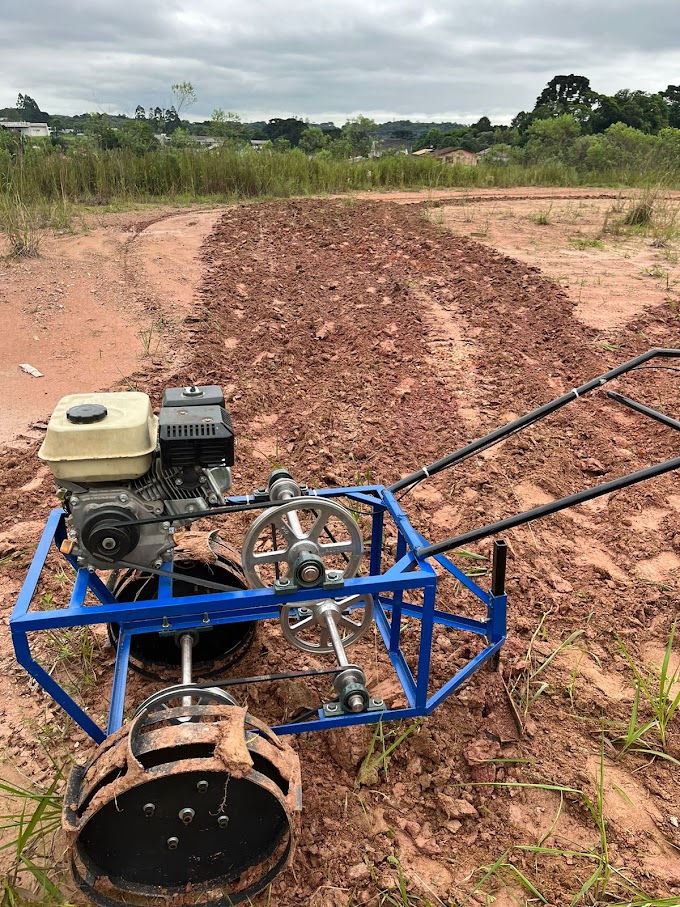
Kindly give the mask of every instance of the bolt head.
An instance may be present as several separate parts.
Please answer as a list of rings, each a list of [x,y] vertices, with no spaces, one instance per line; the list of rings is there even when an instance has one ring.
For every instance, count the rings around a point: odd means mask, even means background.
[[[206,792],[209,788],[209,784],[207,780],[200,780],[197,784],[197,790],[202,793]]]
[[[166,843],[169,850],[173,850],[177,849],[179,843],[179,839],[173,835],[172,837],[168,838]]]
[[[150,817],[154,815],[155,809],[155,805],[152,803],[148,803],[144,805],[143,810],[145,816]]]
[[[191,823],[195,815],[195,811],[191,808],[184,808],[179,811],[179,817],[182,822],[187,825]]]
[[[229,817],[225,815],[220,815],[217,821],[219,828],[226,828],[229,823]]]

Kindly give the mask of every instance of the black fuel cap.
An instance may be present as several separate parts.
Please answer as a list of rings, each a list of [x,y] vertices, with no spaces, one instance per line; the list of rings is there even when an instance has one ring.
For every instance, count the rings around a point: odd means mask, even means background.
[[[95,403],[90,404],[82,404],[71,407],[66,414],[67,420],[72,423],[79,424],[90,424],[98,422],[102,420],[106,417],[108,412],[106,407],[101,404]]]

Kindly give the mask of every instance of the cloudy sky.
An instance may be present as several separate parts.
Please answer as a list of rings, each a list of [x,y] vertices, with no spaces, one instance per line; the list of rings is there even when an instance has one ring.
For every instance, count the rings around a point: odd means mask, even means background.
[[[0,108],[14,104],[18,92],[30,94],[47,112],[68,114],[93,111],[133,113],[137,104],[168,106],[172,101],[170,86],[185,79],[194,85],[199,101],[187,112],[192,119],[208,118],[215,107],[235,111],[250,120],[296,115],[315,121],[337,121],[360,113],[382,120],[403,118],[471,122],[486,114],[495,122],[507,122],[521,109],[531,109],[544,84],[557,72],[588,75],[595,90],[611,94],[622,87],[656,91],[680,82],[680,7],[677,0],[391,0],[57,0],[0,0]]]

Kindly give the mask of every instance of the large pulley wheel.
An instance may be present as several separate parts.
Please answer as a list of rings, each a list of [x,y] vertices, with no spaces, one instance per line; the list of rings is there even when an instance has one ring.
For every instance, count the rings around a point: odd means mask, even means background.
[[[86,767],[74,767],[65,797],[64,826],[70,841],[72,871],[77,884],[90,902],[106,907],[134,904],[146,907],[162,903],[225,906],[246,902],[269,884],[285,866],[292,850],[297,819],[301,803],[299,762],[295,753],[266,727],[237,706],[215,700],[176,708],[142,709],[134,720],[101,744],[94,758]]]
[[[348,596],[337,600],[326,599],[322,601],[309,603],[303,606],[287,605],[281,607],[280,621],[284,637],[294,646],[304,651],[316,654],[330,653],[334,651],[328,627],[328,619],[332,620],[336,627],[344,650],[358,641],[367,631],[373,623],[373,597],[369,594]]]
[[[195,634],[192,659],[196,676],[209,677],[219,674],[239,661],[247,652],[253,641],[257,625],[254,620],[213,626],[208,629],[198,627]],[[144,633],[132,635],[130,650],[130,667],[136,672],[155,680],[168,681],[178,677],[181,666],[181,654],[178,635],[171,633]],[[246,585],[241,574],[225,566],[197,561],[176,566],[178,573],[191,575],[191,580],[177,579],[173,581],[173,593],[175,597],[205,594],[214,591],[202,585],[201,580],[216,582],[234,589],[245,589]],[[113,593],[120,602],[143,602],[157,598],[159,582],[158,577],[135,574],[120,581],[113,589]],[[116,648],[120,629],[117,624],[108,624],[110,642]]]
[[[338,580],[356,576],[363,553],[363,545],[359,529],[352,513],[341,505],[327,499],[312,497],[302,497],[283,503],[277,507],[267,509],[254,520],[245,536],[242,552],[242,563],[245,576],[252,588],[270,587],[278,580],[311,587],[322,584],[324,571],[336,570]]]

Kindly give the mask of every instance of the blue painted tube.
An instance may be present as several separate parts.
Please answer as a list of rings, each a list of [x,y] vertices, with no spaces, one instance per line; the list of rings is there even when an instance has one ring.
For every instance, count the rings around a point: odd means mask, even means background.
[[[107,735],[111,735],[122,726],[123,720],[127,674],[131,643],[131,635],[127,633],[125,629],[121,628],[119,634],[114,672],[107,730]]]

